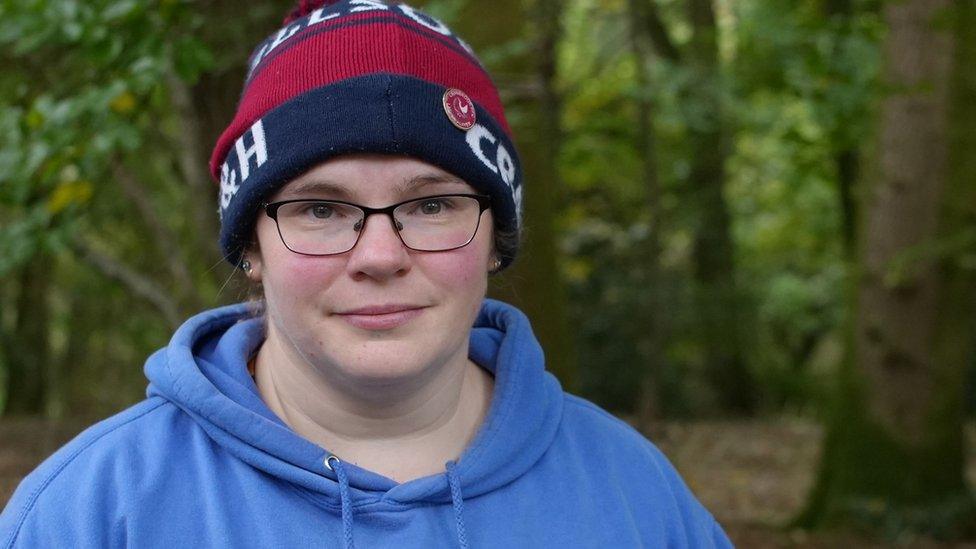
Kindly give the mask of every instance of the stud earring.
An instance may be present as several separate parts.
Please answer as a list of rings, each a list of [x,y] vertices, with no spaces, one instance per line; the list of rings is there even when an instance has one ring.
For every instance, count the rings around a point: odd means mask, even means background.
[[[241,263],[241,269],[245,271],[248,275],[250,275],[253,269],[251,263],[248,259],[244,259]]]
[[[501,266],[502,262],[499,258],[495,258],[492,262],[490,266],[490,272],[494,273],[494,272],[498,271]]]

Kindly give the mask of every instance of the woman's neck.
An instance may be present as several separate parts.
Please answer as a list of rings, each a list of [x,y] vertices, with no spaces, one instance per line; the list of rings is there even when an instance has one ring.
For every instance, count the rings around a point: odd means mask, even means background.
[[[426,368],[422,377],[367,387],[341,386],[301,358],[270,333],[257,355],[255,378],[260,395],[271,410],[296,432],[346,461],[401,482],[444,471],[444,462],[458,457],[483,423],[491,398],[493,379],[489,374],[469,360],[463,348],[452,360]]]

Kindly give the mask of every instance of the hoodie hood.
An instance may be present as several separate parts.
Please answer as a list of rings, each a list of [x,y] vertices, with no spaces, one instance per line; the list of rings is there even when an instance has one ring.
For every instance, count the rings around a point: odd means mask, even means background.
[[[252,317],[246,304],[226,307],[194,316],[177,331],[169,345],[152,356],[146,366],[150,398],[90,428],[53,455],[23,481],[0,518],[0,547],[122,547],[134,540],[148,547],[309,547],[313,546],[424,547],[731,547],[729,540],[658,449],[631,427],[588,401],[565,393],[543,367],[543,356],[524,315],[508,305],[487,299],[470,334],[470,359],[495,375],[493,398],[480,430],[458,460],[445,463],[445,472],[401,483],[349,463],[296,434],[265,406],[245,366],[263,340],[263,319]]]
[[[485,300],[470,335],[469,357],[495,376],[494,392],[487,416],[477,435],[450,470],[449,482],[440,474],[401,483],[346,462],[342,462],[343,483],[328,462],[332,453],[296,434],[264,404],[245,365],[263,341],[263,319],[252,317],[247,303],[220,308],[192,317],[177,330],[167,347],[152,355],[144,369],[150,382],[147,395],[163,397],[185,411],[220,446],[257,469],[335,501],[354,504],[359,501],[380,499],[401,504],[454,502],[456,510],[460,491],[466,499],[478,496],[508,484],[531,469],[553,442],[562,415],[563,393],[557,380],[544,369],[544,356],[524,314],[513,307],[494,300]]]

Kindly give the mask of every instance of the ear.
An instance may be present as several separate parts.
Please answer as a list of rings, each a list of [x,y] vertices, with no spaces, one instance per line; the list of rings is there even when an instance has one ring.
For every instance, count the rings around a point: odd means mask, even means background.
[[[246,276],[253,282],[262,282],[262,265],[260,253],[249,253],[244,256],[250,261],[251,271],[245,271]]]
[[[257,240],[257,236],[255,233],[252,242],[243,253],[242,261],[248,261],[250,265],[250,270],[245,270],[245,275],[253,282],[260,283],[262,279],[263,258]]]
[[[501,266],[501,260],[497,253],[493,249],[488,258],[487,269],[487,273],[490,275],[496,274]]]

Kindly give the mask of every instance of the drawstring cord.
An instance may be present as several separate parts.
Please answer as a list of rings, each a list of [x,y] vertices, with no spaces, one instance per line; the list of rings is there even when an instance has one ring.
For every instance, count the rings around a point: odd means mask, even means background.
[[[456,462],[452,461],[446,462],[447,476],[450,489],[453,507],[455,515],[458,540],[461,549],[467,549],[468,546],[466,538],[466,533],[463,518],[463,499],[460,486],[460,481],[457,475],[456,468]]]
[[[354,549],[353,530],[353,517],[348,478],[342,462],[338,457],[331,455],[326,459],[325,465],[335,472],[339,485],[344,545],[344,549]],[[460,486],[460,480],[457,474],[455,461],[447,461],[446,466],[446,475],[450,490],[453,508],[455,516],[458,543],[461,549],[467,549],[468,546],[463,518],[463,498]]]
[[[345,549],[354,549],[353,530],[353,517],[349,492],[349,483],[343,463],[335,455],[330,455],[326,460],[326,466],[335,472],[338,480],[341,505],[344,545]]]

